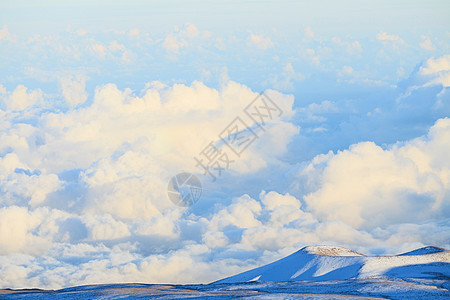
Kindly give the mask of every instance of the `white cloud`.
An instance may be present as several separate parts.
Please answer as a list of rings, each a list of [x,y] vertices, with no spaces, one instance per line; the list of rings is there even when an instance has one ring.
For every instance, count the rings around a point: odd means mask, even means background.
[[[354,72],[353,68],[350,66],[343,66],[339,74],[342,75],[348,76],[353,74]]]
[[[336,104],[328,100],[325,100],[320,103],[310,103],[307,107],[298,109],[299,115],[301,115],[303,120],[310,122],[325,122],[326,118],[322,114],[332,113],[336,113],[340,111]],[[324,131],[327,129],[318,127],[314,130],[318,131]]]
[[[433,84],[442,84],[444,88],[450,86],[450,55],[446,55],[436,58],[431,58],[425,61],[425,63],[420,67],[419,72],[420,75],[424,75],[427,81],[425,86]]]
[[[315,35],[314,34],[314,33],[310,27],[309,26],[305,28],[304,33],[307,38],[313,39]]]
[[[110,215],[101,215],[103,216],[95,215],[88,215],[83,218],[83,222],[86,226],[89,233],[89,237],[93,240],[108,240],[122,238],[130,235],[130,232],[126,223],[116,220]]]
[[[383,44],[383,48],[378,51],[378,57],[384,60],[390,61],[396,57],[400,57],[406,53],[407,49],[411,47],[407,42],[398,35],[390,34],[385,32],[381,32],[376,35],[377,40],[378,40]]]
[[[0,285],[16,286],[26,284],[42,287],[49,279],[55,287],[71,284],[81,284],[98,280],[111,281],[123,281],[124,276],[135,279],[146,278],[152,282],[171,280],[181,282],[185,280],[202,281],[240,270],[236,265],[225,266],[226,262],[206,263],[201,257],[202,253],[231,246],[237,242],[235,237],[229,237],[219,230],[229,226],[242,229],[253,227],[262,223],[258,219],[262,206],[258,201],[246,196],[238,198],[232,206],[224,206],[209,219],[193,215],[186,220],[187,209],[173,206],[166,195],[167,179],[180,170],[199,172],[193,159],[210,140],[214,141],[227,124],[237,116],[258,94],[244,85],[225,80],[221,89],[214,89],[195,81],[189,86],[178,84],[168,86],[158,82],[149,83],[139,94],[127,89],[121,90],[111,84],[98,87],[90,103],[85,104],[84,77],[65,76],[60,80],[61,94],[73,108],[42,113],[38,110],[11,112],[1,110],[0,151],[0,195],[2,202],[0,228],[1,252],[8,257],[3,259]],[[298,128],[289,122],[293,115],[293,96],[269,90],[268,95],[283,111],[281,118],[269,123],[265,133],[257,142],[270,144],[263,147],[250,147],[231,169],[238,175],[256,171],[263,167],[277,162],[292,137],[298,132]],[[294,217],[284,207],[276,208],[277,195],[269,193],[264,202],[278,212],[271,222],[278,224]],[[38,255],[39,259],[32,258],[22,271],[14,267],[14,256],[20,254]],[[168,255],[154,254],[151,241],[158,241],[159,247],[175,247],[175,253]],[[75,244],[88,242],[96,246],[90,250],[75,250]],[[74,260],[73,256],[88,261],[84,264],[67,264],[63,259]],[[34,121],[25,124],[14,117],[19,113]],[[198,267],[198,273],[188,275],[194,265]],[[5,243],[14,234],[16,243]],[[22,224],[11,229],[14,219]],[[39,276],[33,275],[34,269],[40,269]],[[61,272],[50,266],[59,265]],[[223,264],[220,271],[213,268]],[[9,99],[9,93],[5,90],[4,96]],[[295,200],[287,197],[288,204]]]
[[[208,38],[210,35],[205,32],[200,32],[198,28],[194,24],[186,23],[183,28],[184,29],[179,30],[176,26],[175,32],[167,35],[164,40],[162,46],[168,51],[177,54],[179,53],[181,49],[188,47],[193,40],[200,37]]]
[[[129,30],[129,35],[133,37],[138,36],[140,34],[140,30],[138,28],[134,28]]]
[[[131,50],[126,48],[124,44],[119,43],[115,39],[106,46],[92,39],[90,40],[95,43],[89,46],[93,54],[101,59],[117,59],[123,63],[130,64],[135,57],[135,54]]]
[[[192,157],[200,152],[211,140],[215,141],[226,124],[235,118],[242,111],[249,99],[255,99],[258,94],[243,86],[229,81],[220,92],[195,81],[190,87],[178,84],[162,90],[151,88],[145,91],[142,98],[131,95],[131,90],[119,91],[115,85],[107,85],[97,89],[92,105],[66,114],[49,114],[44,117],[45,131],[55,134],[55,139],[48,139],[53,146],[47,145],[42,148],[59,158],[59,161],[48,162],[47,167],[60,169],[81,167],[86,168],[95,161],[96,157],[107,155],[125,142],[132,143],[137,140],[144,147],[139,151],[150,151],[171,165],[170,170],[176,166],[195,170]],[[285,97],[280,94],[273,93],[272,98],[278,102],[288,120],[292,113],[292,97]],[[79,152],[76,147],[87,144],[91,145],[91,151]],[[152,164],[152,157],[143,153],[139,155]],[[112,175],[101,175],[93,172],[94,178],[108,178]],[[194,122],[188,116],[187,112],[194,113],[198,116]],[[162,127],[165,120],[175,120]],[[216,112],[213,118],[210,112]],[[64,127],[64,133],[60,132]]]
[[[10,34],[6,25],[5,24],[1,30],[0,28],[0,40],[4,39],[5,40],[10,40],[11,38],[11,34]]]
[[[185,47],[188,46],[188,42],[187,41],[183,39],[179,39],[173,34],[169,34],[165,39],[163,43],[163,47],[167,50],[178,54],[180,49]]]
[[[376,37],[377,39],[383,41],[399,41],[400,39],[401,38],[397,35],[392,35],[388,34],[385,32],[381,32],[376,35]]]
[[[261,225],[260,221],[256,218],[260,211],[261,213],[261,206],[256,200],[252,199],[247,195],[242,196],[242,197],[234,199],[232,203],[228,206],[217,212],[211,220],[209,225],[211,231],[220,231],[224,230],[227,226],[233,226],[239,228],[248,228],[257,226]]]
[[[285,91],[289,91],[294,89],[294,84],[292,83],[296,82],[301,81],[306,79],[306,76],[300,73],[295,71],[291,63],[287,63],[283,68],[281,74],[274,76],[271,80],[267,81],[272,84],[275,89]]]
[[[404,144],[395,145],[390,149],[384,150],[373,143],[366,142],[353,145],[350,149],[327,156],[325,162],[313,163],[304,171],[304,175],[317,182],[312,186],[320,186],[304,198],[308,206],[321,220],[339,220],[355,228],[374,228],[383,224],[392,224],[404,222],[421,222],[430,218],[439,218],[446,214],[448,207],[448,197],[450,190],[450,164],[441,162],[449,162],[450,144],[450,119],[441,119],[431,128],[427,137],[419,138]]]
[[[362,47],[359,41],[356,40],[352,42],[343,41],[340,39],[336,37],[333,37],[332,40],[334,43],[344,48],[346,52],[350,55],[361,55],[362,51]]]
[[[291,222],[302,218],[303,213],[300,209],[301,205],[300,201],[294,197],[288,194],[282,195],[276,192],[272,191],[268,193],[262,191],[259,196],[260,199],[264,206],[266,210],[270,211],[270,220],[266,223],[272,227],[283,227]]]
[[[24,198],[32,208],[43,203],[49,194],[58,190],[61,188],[61,184],[56,175],[52,174],[47,175],[41,174],[25,174],[31,171],[19,168],[14,169],[15,174],[9,175],[8,182],[0,184],[1,187],[8,192],[2,195],[6,203],[9,201],[14,203],[14,200],[18,198]]]
[[[421,48],[431,51],[436,49],[435,48],[430,39],[430,38],[426,36],[422,36],[423,41],[419,44]]]
[[[6,208],[2,208],[0,211],[0,230],[0,239],[1,243],[0,253],[4,254],[11,252],[16,251],[24,247],[25,243],[26,243],[28,227],[33,224],[29,224],[28,218],[28,213],[26,208],[16,207],[10,207]],[[14,224],[17,220],[20,223],[14,226],[10,226],[10,224]]]
[[[101,44],[99,43],[97,43],[93,45],[92,44],[91,48],[95,54],[99,56],[100,58],[104,59],[106,56],[106,50],[107,48]]]
[[[437,100],[434,102],[433,109],[444,109],[445,105],[445,100],[446,88],[450,86],[450,55],[445,55],[436,58],[432,57],[424,61],[421,65],[419,69],[412,74],[411,79],[414,83],[407,87],[405,92],[398,97],[397,102],[405,103],[407,98],[413,96],[417,92],[425,89],[431,86],[441,85],[442,89],[437,96]]]
[[[301,205],[300,201],[294,197],[289,195],[289,194],[283,196],[273,191],[269,192],[262,191],[259,196],[262,202],[265,206],[267,209],[272,210],[279,206],[292,206],[295,208],[299,209]]]
[[[22,207],[14,205],[0,208],[0,254],[4,255],[12,253],[22,253],[40,255],[44,253],[51,245],[44,232],[39,232],[37,229],[45,226],[45,219],[48,215],[49,211],[45,209],[41,210],[29,211],[26,207]]]
[[[196,38],[199,34],[200,33],[198,29],[195,25],[190,23],[186,23],[184,29],[180,31],[180,35],[183,36],[185,36],[190,39]]]
[[[115,39],[114,41],[110,43],[109,48],[112,52],[120,51],[124,51],[126,49],[124,45],[123,44],[119,44]]]
[[[85,89],[85,84],[86,78],[82,77],[83,76],[79,76],[74,78],[72,77],[63,77],[59,79],[59,82],[62,95],[70,107],[74,107],[85,102],[87,99],[88,95]]]
[[[251,33],[249,38],[248,39],[248,44],[249,46],[253,45],[260,49],[264,50],[269,48],[273,47],[273,43],[270,39],[270,38],[262,36],[263,35],[256,35],[252,33]]]
[[[18,85],[12,93],[3,93],[3,101],[6,105],[7,109],[12,110],[23,110],[33,105],[38,104],[42,104],[43,98],[43,92],[39,89],[33,90],[29,92],[27,88],[22,85]]]
[[[227,246],[229,244],[229,240],[225,234],[223,232],[219,231],[215,231],[213,232],[209,231],[205,233],[203,237],[203,242],[206,243],[204,244],[210,248],[214,248],[223,247]]]
[[[425,61],[424,65],[420,67],[420,73],[426,75],[448,71],[450,71],[450,55],[445,55],[438,58],[431,58]]]
[[[88,33],[87,32],[85,29],[81,28],[77,30],[77,34],[80,36],[84,36]]]
[[[314,49],[311,49],[309,48],[305,50],[305,53],[309,60],[310,60],[316,65],[320,65],[320,57],[316,52]]]

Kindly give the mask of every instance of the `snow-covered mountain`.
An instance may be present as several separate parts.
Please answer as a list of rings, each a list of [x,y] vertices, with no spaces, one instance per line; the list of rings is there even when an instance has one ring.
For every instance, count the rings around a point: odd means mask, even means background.
[[[400,279],[437,279],[446,281],[450,280],[450,250],[434,247],[426,247],[395,256],[365,256],[346,248],[330,246],[308,246],[284,258],[270,264],[217,281],[216,283],[233,283],[255,281],[300,281],[304,280],[315,281],[379,278]]]
[[[132,299],[136,298],[187,299],[229,299],[240,298],[263,299],[404,299],[412,300],[435,299],[450,299],[450,250],[434,247],[426,247],[395,256],[376,256],[368,257],[348,249],[340,247],[322,246],[310,246],[302,249],[276,262],[209,284],[178,285],[133,283],[121,284],[122,283],[72,287],[59,290],[0,290],[0,299]]]

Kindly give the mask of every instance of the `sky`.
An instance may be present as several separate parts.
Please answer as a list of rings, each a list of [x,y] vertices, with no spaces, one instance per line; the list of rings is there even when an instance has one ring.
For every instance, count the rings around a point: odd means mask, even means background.
[[[444,1],[193,1],[117,1],[0,1],[0,288],[57,288],[85,284],[123,282],[169,283],[207,283],[277,260],[307,245],[340,245],[367,255],[396,254],[428,245],[450,248],[450,20],[450,2]],[[193,173],[202,183],[201,199],[190,207],[176,206],[166,193],[170,179],[181,172]],[[210,168],[208,174],[195,159],[206,162],[208,149],[221,156],[222,170]],[[222,140],[234,127],[245,138],[236,153]],[[267,114],[255,115],[255,106]]]

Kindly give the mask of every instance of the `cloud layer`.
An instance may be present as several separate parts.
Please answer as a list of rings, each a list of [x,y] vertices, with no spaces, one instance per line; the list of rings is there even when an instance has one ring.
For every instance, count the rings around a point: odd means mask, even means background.
[[[199,21],[194,24],[181,18],[178,23],[161,26],[151,18],[144,23],[127,22],[123,29],[67,24],[36,32],[19,26],[0,24],[0,91],[0,287],[16,288],[25,287],[56,288],[80,284],[116,282],[184,283],[213,281],[278,259],[306,245],[327,244],[345,246],[366,254],[393,254],[426,245],[450,247],[450,156],[449,34],[417,27],[412,32],[387,26],[360,32],[358,26],[342,35],[319,24],[288,23],[284,29],[274,26],[274,18],[264,18],[264,26],[242,26],[226,23],[227,30],[214,30]],[[189,208],[175,206],[166,195],[169,178],[179,172],[193,172],[202,180],[203,190],[200,202]],[[232,161],[214,183],[194,159],[210,145],[228,154]],[[261,127],[244,111],[262,89],[282,112]],[[232,153],[219,138],[236,120],[245,123],[242,132],[255,132],[257,136],[252,144],[240,154]],[[294,13],[297,21],[299,9],[286,10],[282,13]],[[273,12],[287,5],[282,3],[268,11]],[[243,18],[253,25],[257,14],[250,18]]]
[[[154,282],[207,282],[280,257],[304,245],[322,243],[339,244],[365,252],[378,250],[381,244],[384,251],[398,251],[425,244],[447,246],[448,232],[450,160],[450,119],[439,119],[426,136],[383,148],[372,142],[359,142],[346,150],[317,156],[308,163],[291,167],[286,164],[283,172],[291,172],[289,193],[261,189],[257,198],[246,195],[223,197],[217,203],[207,176],[202,176],[193,159],[208,142],[218,140],[218,133],[259,94],[243,85],[229,80],[218,90],[197,82],[167,86],[159,82],[151,82],[138,93],[109,84],[97,87],[91,101],[87,104],[83,78],[61,82],[61,95],[70,108],[62,111],[42,109],[56,104],[48,103],[41,91],[29,91],[24,87],[2,92],[6,110],[1,110],[2,121],[0,159],[1,198],[0,219],[1,287],[56,287],[97,282],[141,281]],[[295,114],[292,97],[273,91],[267,92],[284,112],[281,119],[271,122],[256,143],[232,164],[228,172],[216,185],[227,187],[238,179],[245,181],[253,177],[255,173],[283,166],[282,158],[292,138],[301,131],[290,121]],[[198,173],[206,185],[200,209],[175,207],[167,198],[166,189],[168,178],[180,170]],[[329,101],[307,108],[313,113],[336,110]],[[20,109],[16,104],[36,95],[40,95],[39,103],[27,100]]]

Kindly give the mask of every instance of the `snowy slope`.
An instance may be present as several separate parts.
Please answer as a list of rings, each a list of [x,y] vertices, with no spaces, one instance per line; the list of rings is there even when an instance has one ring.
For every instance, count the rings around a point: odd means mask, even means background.
[[[450,251],[434,247],[427,247],[397,256],[380,256],[368,257],[342,247],[320,246],[314,246],[304,248],[284,258],[270,264],[233,276],[221,280],[215,283],[233,283],[253,281],[295,281],[306,280],[315,281],[357,279],[380,278],[401,279],[426,278],[444,280],[450,280]]]
[[[430,246],[426,246],[428,247],[425,247],[408,252],[400,255],[418,255],[436,253],[446,251],[446,249],[438,247]]]

